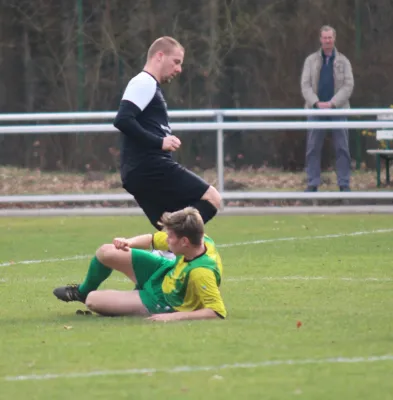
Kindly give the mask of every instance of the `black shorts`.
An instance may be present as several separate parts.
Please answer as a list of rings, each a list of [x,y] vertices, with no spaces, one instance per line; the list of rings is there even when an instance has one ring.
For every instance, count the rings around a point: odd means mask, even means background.
[[[159,169],[140,171],[129,174],[123,184],[124,189],[133,195],[138,204],[155,227],[161,229],[157,224],[164,212],[174,212],[194,204],[201,199],[204,194],[208,189],[210,185],[197,175],[175,162],[162,165]]]

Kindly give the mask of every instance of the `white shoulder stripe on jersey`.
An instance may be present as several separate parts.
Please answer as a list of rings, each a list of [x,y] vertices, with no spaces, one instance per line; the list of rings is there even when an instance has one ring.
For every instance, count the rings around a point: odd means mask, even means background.
[[[126,100],[131,102],[137,106],[142,111],[144,110],[154,97],[157,87],[157,83],[155,79],[150,75],[143,71],[130,80],[127,86],[123,95],[122,100]]]

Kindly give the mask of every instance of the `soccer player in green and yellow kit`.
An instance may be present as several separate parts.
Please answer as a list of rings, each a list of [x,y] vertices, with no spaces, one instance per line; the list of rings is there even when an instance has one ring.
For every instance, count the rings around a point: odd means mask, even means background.
[[[92,260],[85,280],[79,285],[64,286],[54,289],[54,296],[66,302],[73,301],[84,302],[89,309],[100,314],[113,316],[126,315],[148,316],[148,319],[161,321],[221,318],[226,318],[226,310],[219,290],[222,274],[222,263],[213,240],[204,234],[204,223],[196,208],[188,207],[179,211],[164,214],[161,221],[164,230],[153,234],[140,235],[129,239],[115,238],[112,244],[105,244],[98,249],[95,256]],[[136,284],[134,291],[97,290],[100,284],[109,277],[113,269],[121,271]],[[170,250],[177,256],[173,261],[147,251],[151,248],[159,250]]]

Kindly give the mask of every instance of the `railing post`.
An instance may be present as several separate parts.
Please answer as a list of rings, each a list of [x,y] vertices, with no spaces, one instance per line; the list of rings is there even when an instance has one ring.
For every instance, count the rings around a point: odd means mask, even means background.
[[[361,134],[361,130],[356,130],[355,142],[356,146],[356,170],[360,170],[361,166],[361,161],[362,157],[361,150],[361,138],[362,138]]]
[[[221,194],[224,190],[224,138],[223,129],[218,129],[217,132],[217,168],[218,190]],[[223,114],[219,111],[218,110],[216,117],[216,122],[219,123],[223,122]]]

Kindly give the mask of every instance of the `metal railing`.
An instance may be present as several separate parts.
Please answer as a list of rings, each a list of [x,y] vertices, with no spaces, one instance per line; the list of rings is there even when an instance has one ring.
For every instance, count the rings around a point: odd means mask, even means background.
[[[351,109],[217,109],[195,110],[170,110],[168,114],[170,118],[213,118],[220,114],[224,117],[285,117],[330,116],[375,116],[383,114],[393,116],[393,108],[363,108]],[[105,120],[114,119],[116,115],[116,111],[102,111],[98,112],[61,112],[39,113],[22,113],[0,114],[0,122],[44,121],[65,120]]]
[[[281,130],[334,129],[338,128],[357,129],[393,129],[393,109],[329,109],[325,110],[315,109],[227,109],[205,110],[173,110],[168,112],[171,119],[206,118],[214,119],[214,122],[171,122],[172,131],[205,131],[216,132],[217,138],[217,174],[218,188],[224,200],[234,200],[257,199],[261,200],[276,199],[286,200],[303,199],[393,199],[393,192],[353,192],[349,193],[339,192],[302,193],[296,192],[233,192],[225,191],[224,182],[224,131],[239,130]],[[68,124],[59,124],[23,125],[0,125],[0,135],[17,134],[92,133],[115,133],[119,131],[110,123],[99,123]],[[81,121],[113,120],[116,114],[113,110],[102,112],[35,113],[25,114],[0,114],[0,123],[8,122]],[[17,203],[26,202],[33,203],[52,202],[125,201],[133,198],[127,194],[108,194],[95,195],[83,194],[26,196],[0,196],[0,203]],[[251,118],[262,117],[307,117],[309,116],[378,116],[378,120],[356,121],[254,121],[226,122],[225,117]]]

